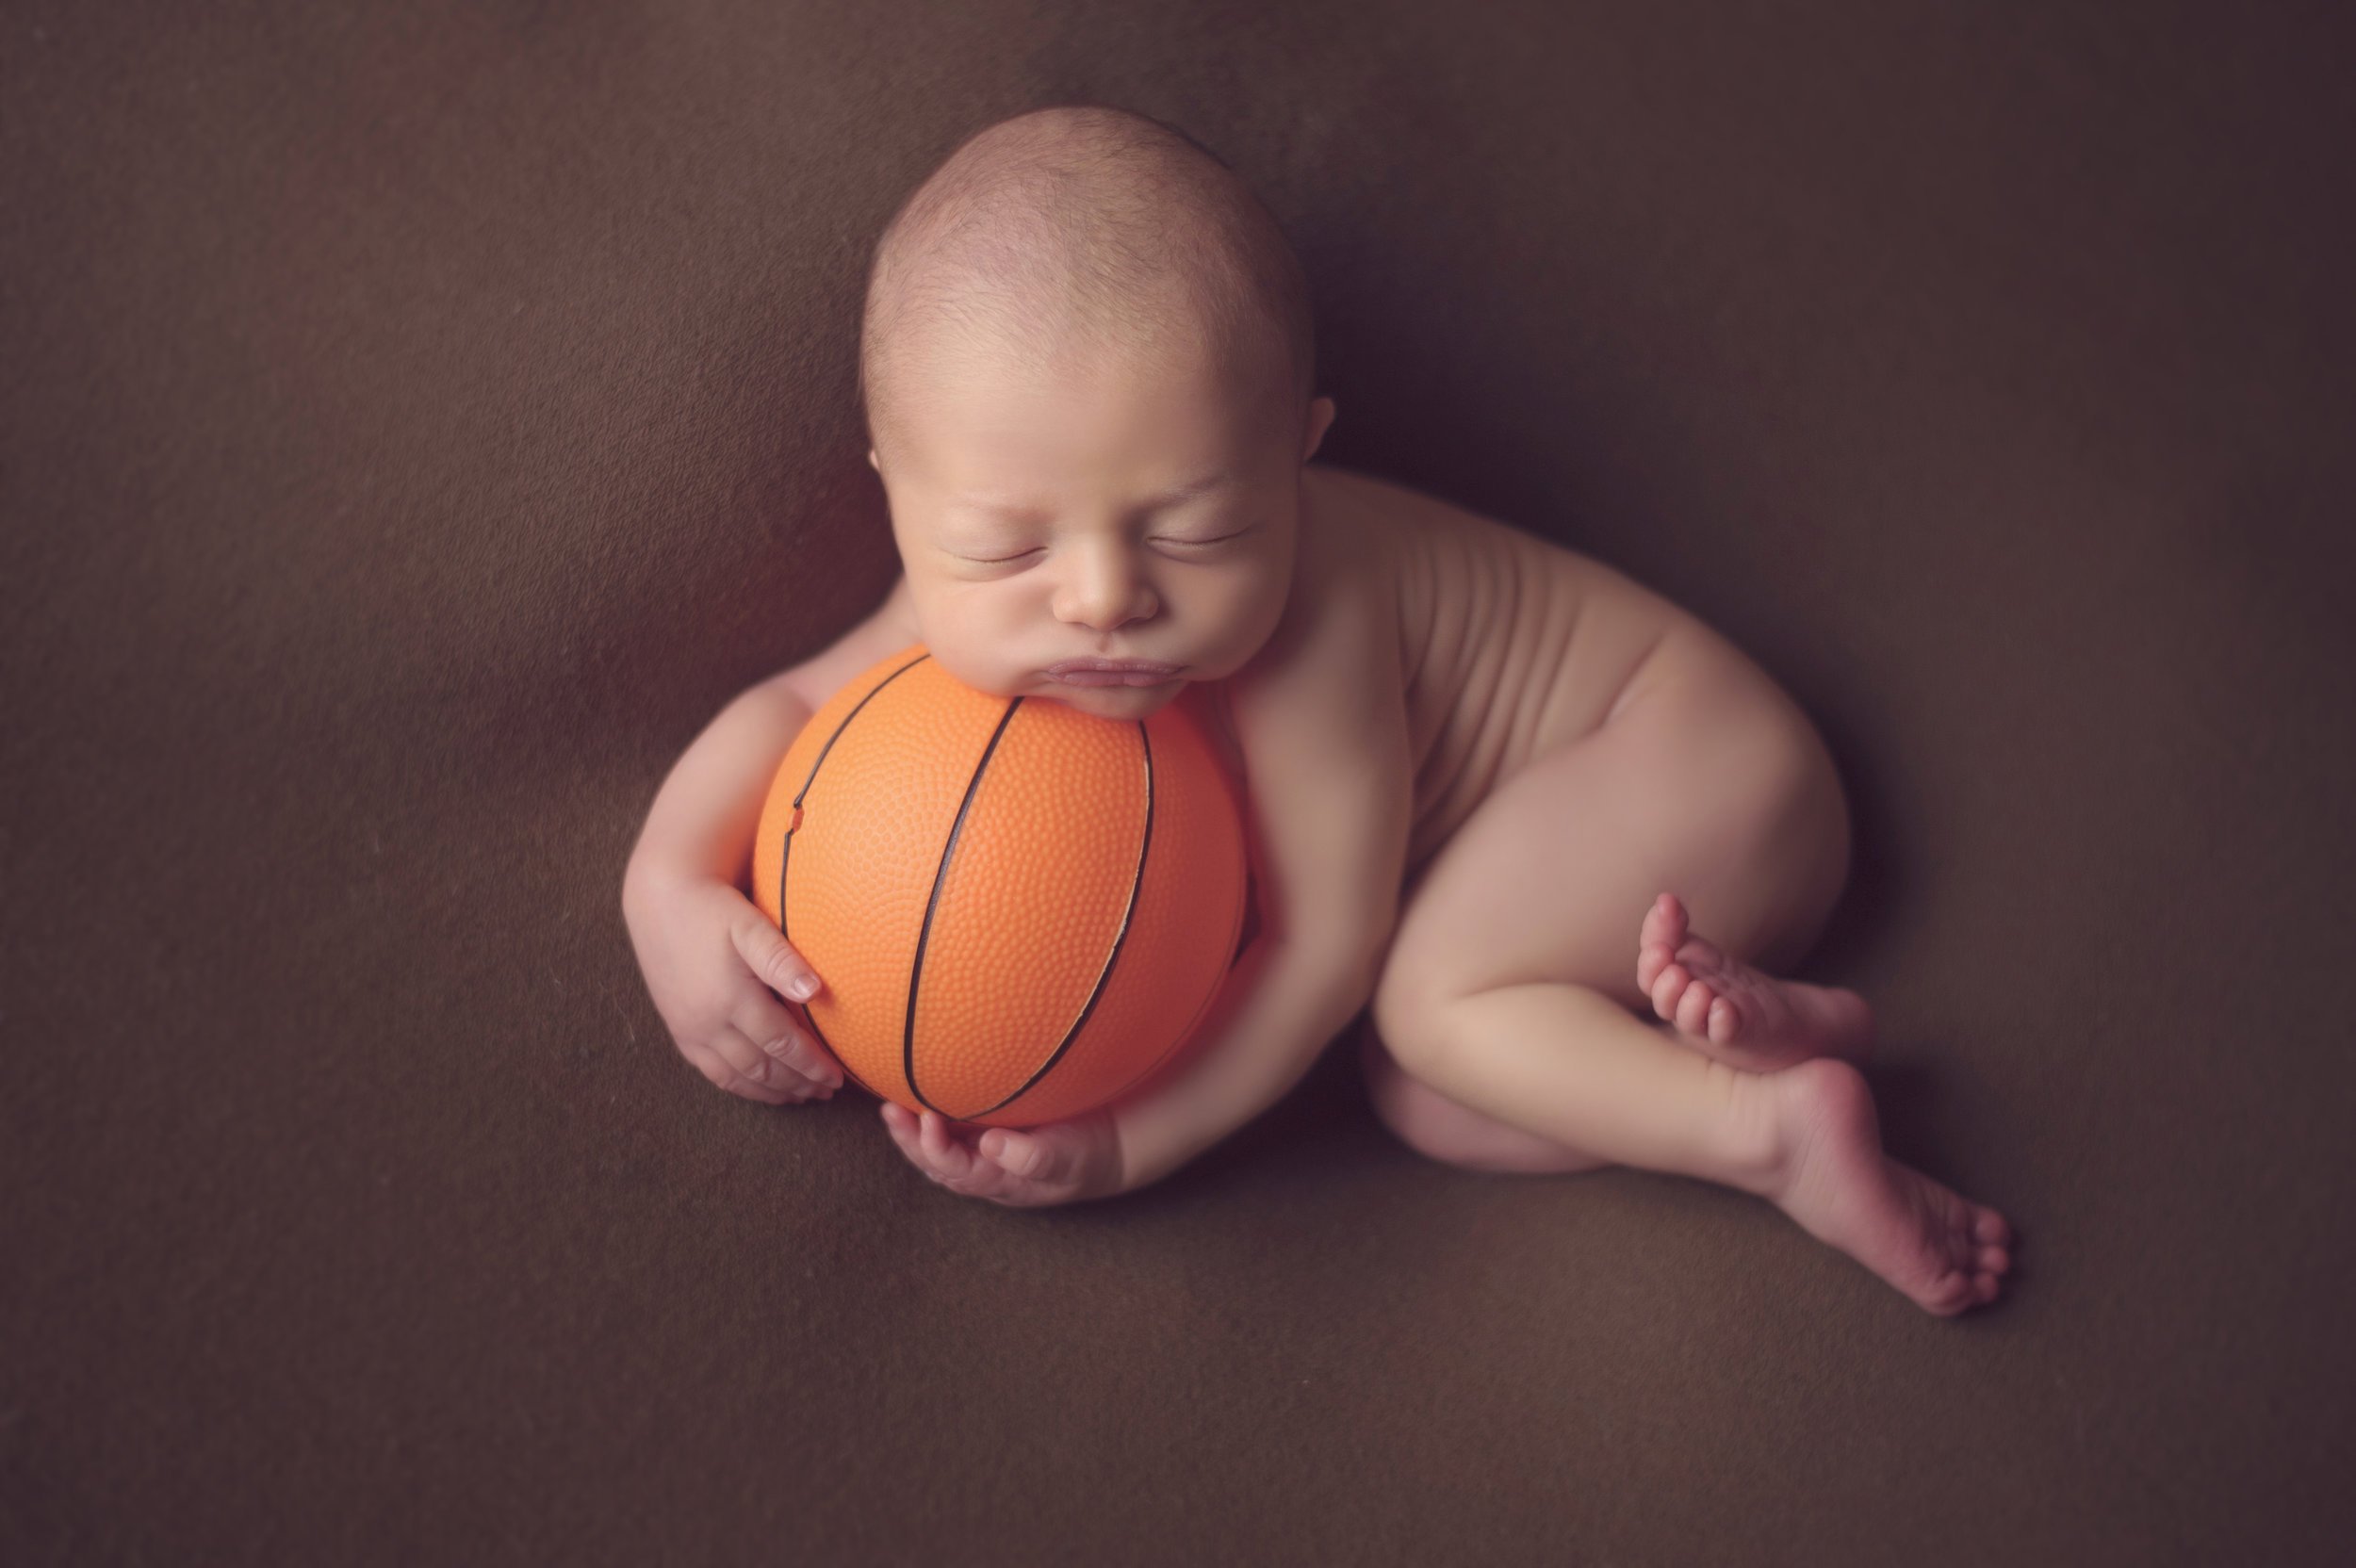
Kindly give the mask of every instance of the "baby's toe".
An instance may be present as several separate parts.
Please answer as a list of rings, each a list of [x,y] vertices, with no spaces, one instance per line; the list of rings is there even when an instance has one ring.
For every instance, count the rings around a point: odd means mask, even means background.
[[[1689,1035],[1707,1036],[1712,1004],[1719,999],[1708,985],[1696,982],[1688,987],[1677,1004],[1675,1021],[1679,1030]]]
[[[1708,1037],[1714,1044],[1730,1045],[1742,1032],[1744,1021],[1741,1010],[1728,997],[1719,997],[1710,1005],[1708,1015]]]
[[[1941,1272],[1924,1287],[1917,1298],[1922,1307],[1935,1315],[1944,1316],[1955,1315],[1973,1304],[1977,1298],[1977,1285],[1973,1277],[1958,1269]]]
[[[1687,924],[1681,905],[1671,894],[1661,893],[1645,916],[1641,931],[1640,941],[1644,946],[1659,944],[1673,950],[1684,939]]]
[[[1675,1022],[1679,999],[1685,994],[1691,978],[1681,966],[1672,963],[1656,975],[1648,989],[1657,1014],[1665,1021]]]
[[[1670,945],[1662,942],[1647,942],[1640,948],[1637,972],[1640,988],[1650,996],[1655,983],[1661,974],[1674,960],[1674,951]]]
[[[1722,950],[1704,939],[1689,935],[1675,950],[1675,958],[1695,975],[1717,977],[1726,976],[1735,969]]]

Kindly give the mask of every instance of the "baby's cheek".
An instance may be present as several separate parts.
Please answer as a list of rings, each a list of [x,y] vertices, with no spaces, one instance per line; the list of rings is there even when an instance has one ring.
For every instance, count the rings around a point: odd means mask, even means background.
[[[1240,571],[1228,585],[1218,616],[1220,662],[1233,667],[1249,661],[1273,633],[1284,612],[1289,575],[1271,565],[1256,565],[1248,571]]]
[[[937,629],[923,638],[927,650],[944,670],[963,684],[978,691],[1003,696],[1016,695],[1024,677],[1002,645],[947,629]]]

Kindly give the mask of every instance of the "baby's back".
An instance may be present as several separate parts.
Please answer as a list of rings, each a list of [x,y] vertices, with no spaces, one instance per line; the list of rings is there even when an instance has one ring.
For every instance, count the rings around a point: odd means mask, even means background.
[[[1415,768],[1415,821],[1409,850],[1410,866],[1419,864],[1500,781],[1539,753],[1600,726],[1644,660],[1673,628],[1691,621],[1667,601],[1595,561],[1404,487],[1320,464],[1307,469],[1304,523],[1347,542],[1339,553],[1382,575],[1385,597],[1396,605],[1400,662]]]

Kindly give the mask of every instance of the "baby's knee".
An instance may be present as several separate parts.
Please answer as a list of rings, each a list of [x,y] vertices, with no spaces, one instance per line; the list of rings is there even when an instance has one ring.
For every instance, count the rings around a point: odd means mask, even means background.
[[[1428,1065],[1432,1055],[1443,1047],[1446,1033],[1436,1025],[1436,1015],[1451,993],[1440,975],[1421,958],[1420,945],[1403,939],[1393,944],[1370,1003],[1368,1037],[1380,1036],[1377,1053],[1385,1050],[1412,1070]]]
[[[1706,775],[1723,828],[1747,846],[1784,841],[1794,831],[1824,832],[1835,827],[1845,837],[1846,818],[1838,777],[1822,740],[1802,714],[1781,702],[1753,706],[1734,719],[1710,726],[1702,747],[1707,754],[1691,760]]]
[[[1428,1113],[1432,1092],[1410,1076],[1391,1054],[1379,1032],[1379,1026],[1370,1020],[1359,1034],[1359,1054],[1362,1074],[1369,1102],[1379,1121],[1395,1136],[1420,1154],[1454,1163],[1455,1150],[1436,1135]]]
[[[1851,827],[1844,794],[1829,752],[1811,726],[1795,711],[1764,713],[1723,740],[1724,749],[1711,771],[1719,777],[1716,859],[1730,881],[1756,887],[1768,946],[1784,927],[1813,927],[1828,912],[1849,868]]]
[[[1428,1158],[1464,1168],[1494,1173],[1564,1173],[1594,1168],[1601,1162],[1543,1137],[1480,1114],[1443,1096],[1404,1070],[1371,1026],[1360,1034],[1361,1061],[1369,1100],[1379,1120],[1406,1146]]]

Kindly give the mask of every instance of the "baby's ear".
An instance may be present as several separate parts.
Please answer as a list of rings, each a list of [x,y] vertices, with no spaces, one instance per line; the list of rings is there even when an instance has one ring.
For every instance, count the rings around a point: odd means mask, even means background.
[[[1333,401],[1331,398],[1320,397],[1313,400],[1308,410],[1307,432],[1301,460],[1304,464],[1312,459],[1334,418],[1336,411]]]

